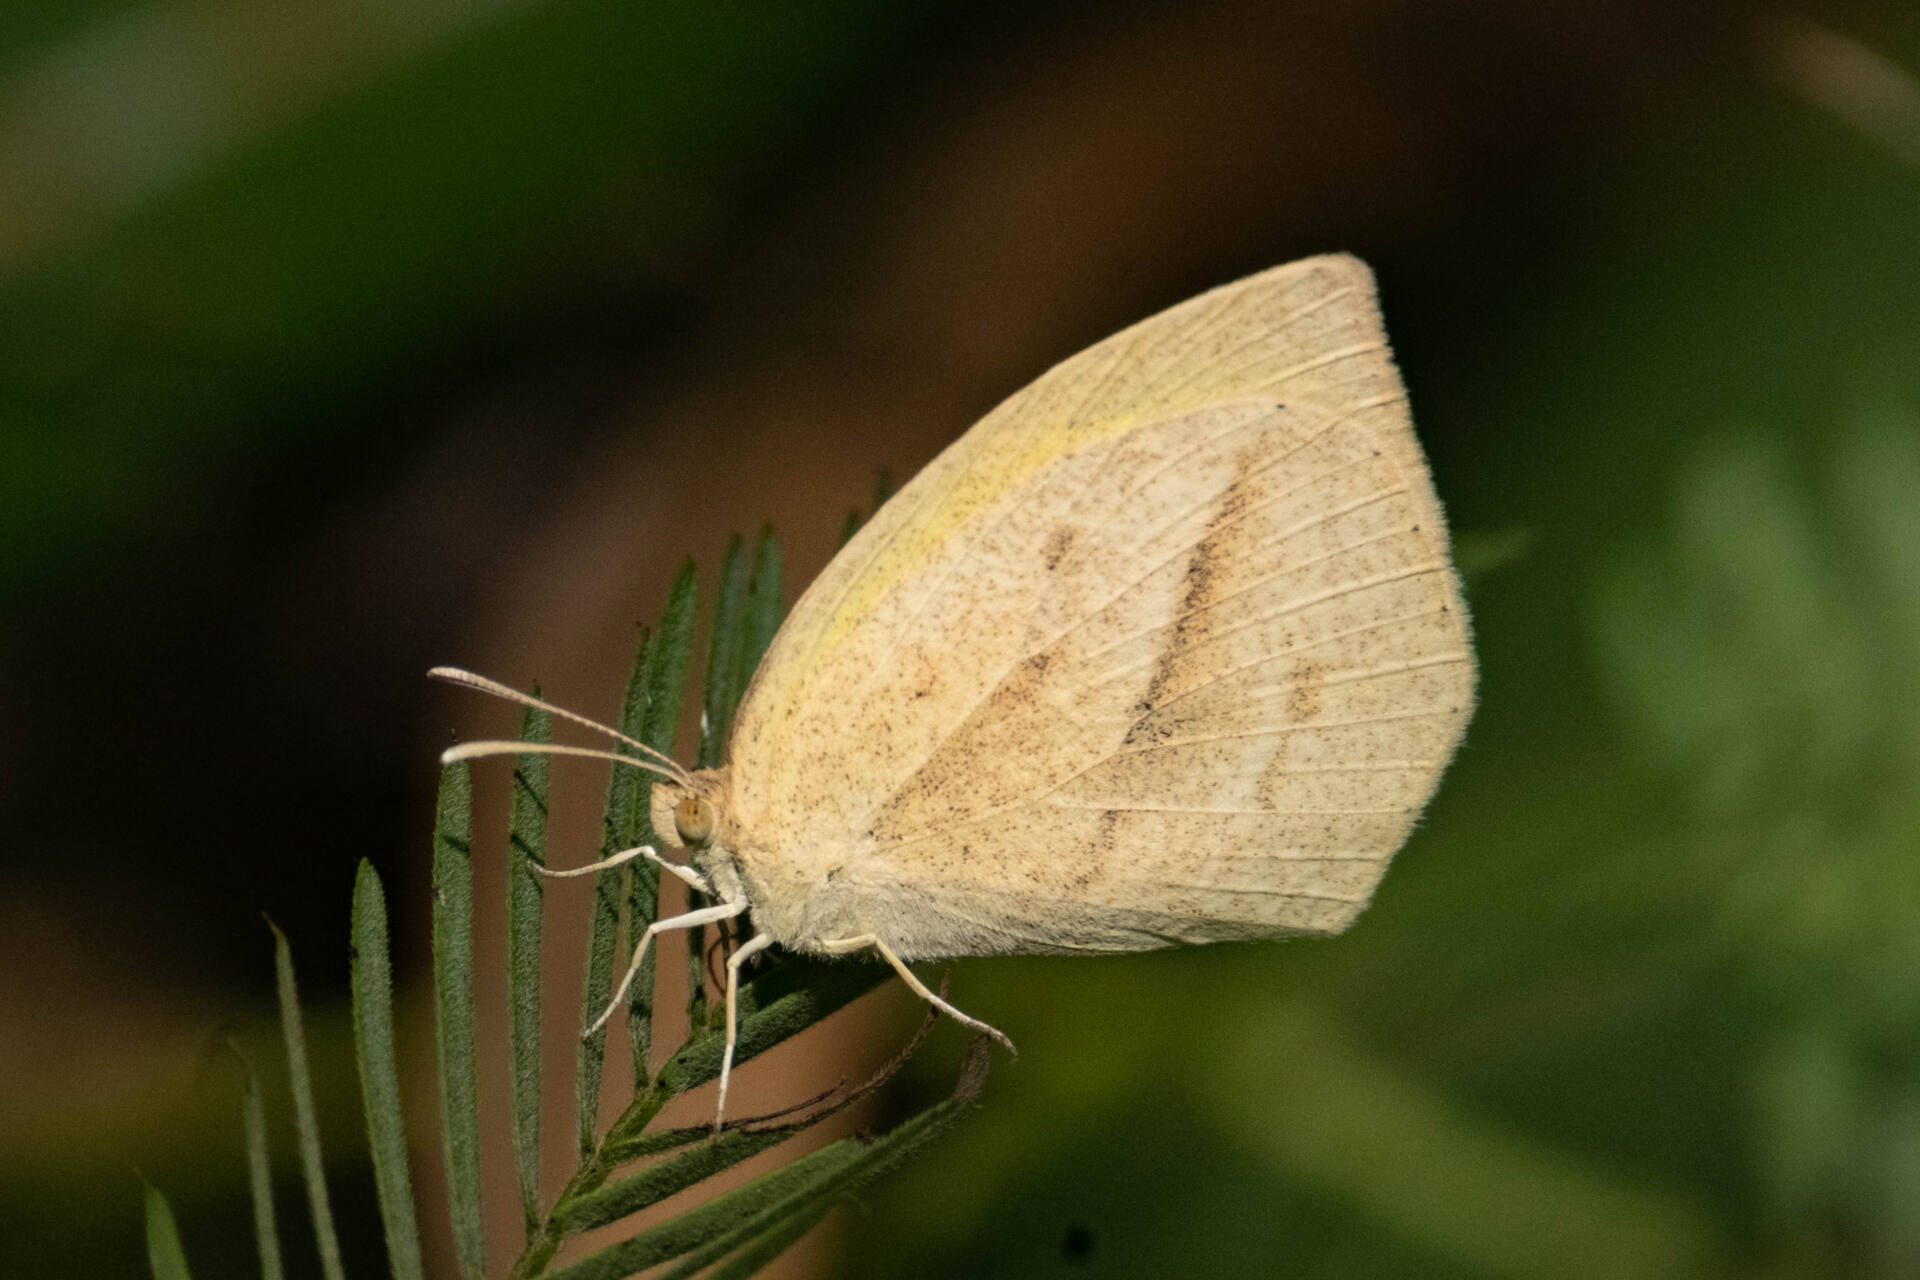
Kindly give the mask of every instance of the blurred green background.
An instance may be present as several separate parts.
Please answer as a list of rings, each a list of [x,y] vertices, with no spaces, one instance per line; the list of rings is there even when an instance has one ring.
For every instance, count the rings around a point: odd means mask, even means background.
[[[968,1123],[821,1233],[795,1267],[863,1276],[1920,1276],[1920,19],[1910,4],[1673,3],[977,4],[10,0],[0,14],[0,1228],[18,1275],[136,1275],[143,1267],[136,1165],[173,1195],[198,1274],[250,1273],[234,1076],[220,1044],[271,1017],[264,909],[290,932],[335,1092],[322,1100],[351,1265],[377,1274],[380,1247],[343,1043],[346,910],[355,860],[371,856],[393,885],[403,1002],[419,999],[434,751],[454,732],[504,725],[418,678],[436,660],[473,664],[592,712],[612,706],[634,634],[683,558],[774,517],[804,582],[881,465],[903,475],[1046,364],[1153,310],[1245,272],[1331,248],[1370,259],[1467,571],[1483,665],[1483,706],[1436,803],[1361,924],[1337,941],[957,966],[955,998],[1021,1043]],[[888,1106],[901,1114],[950,1080],[954,1039],[938,1040]],[[595,783],[556,808],[555,849],[591,847]],[[283,1180],[281,1216],[300,1256],[298,1189]],[[879,997],[888,1037],[912,1015],[897,993]]]

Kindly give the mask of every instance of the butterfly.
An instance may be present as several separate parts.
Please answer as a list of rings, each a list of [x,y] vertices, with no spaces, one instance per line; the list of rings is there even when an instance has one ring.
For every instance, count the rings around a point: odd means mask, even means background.
[[[1274,268],[1174,306],[1061,363],[998,406],[885,503],[804,593],[773,640],[739,706],[721,767],[697,771],[573,713],[547,708],[637,747],[643,758],[555,746],[555,753],[601,755],[653,773],[652,825],[689,863],[640,847],[578,870],[599,871],[644,856],[715,901],[648,926],[601,1026],[621,1004],[655,935],[750,914],[753,931],[726,961],[727,1036],[714,1126],[723,1123],[737,1032],[736,999],[741,965],[771,945],[819,957],[874,953],[937,1009],[1013,1048],[1006,1036],[930,991],[909,962],[994,954],[1129,952],[1189,943],[1339,933],[1358,916],[1437,785],[1471,718],[1476,674],[1468,621],[1442,515],[1386,339],[1370,269],[1353,256],[1323,255]],[[531,705],[547,705],[468,672],[441,667],[432,674]],[[529,752],[525,742],[471,742],[444,759]]]

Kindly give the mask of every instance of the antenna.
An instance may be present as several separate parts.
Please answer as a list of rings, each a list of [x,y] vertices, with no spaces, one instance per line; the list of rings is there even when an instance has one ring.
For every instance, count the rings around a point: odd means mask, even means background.
[[[613,738],[642,752],[652,762],[644,762],[621,754],[588,749],[519,742],[476,742],[454,747],[442,754],[442,763],[482,756],[505,754],[537,754],[572,755],[606,759],[646,769],[691,787],[692,779],[685,769],[666,754],[611,727],[466,670],[452,667],[434,667],[427,673],[430,678],[475,689],[528,707],[543,710]]]
[[[444,751],[439,759],[443,765],[471,759],[505,755],[522,755],[535,754],[578,757],[604,760],[633,767],[684,784],[682,776],[668,771],[656,763],[611,751],[547,743],[530,743],[523,740],[482,740],[459,744]]]

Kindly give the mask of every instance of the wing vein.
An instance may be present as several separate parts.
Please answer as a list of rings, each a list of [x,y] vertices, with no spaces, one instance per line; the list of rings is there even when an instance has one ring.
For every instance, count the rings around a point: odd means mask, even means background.
[[[1192,550],[1190,546],[1175,551],[1173,555],[1133,578],[1095,608],[1087,612],[1040,645],[1024,652],[1013,662],[1004,667],[997,677],[984,685],[981,693],[934,743],[929,751],[912,768],[901,771],[902,780],[911,778],[933,758],[952,736],[993,694],[1011,673],[1030,660],[1036,654],[1051,648],[1072,633],[1091,618],[1097,616],[1185,550]],[[1346,419],[1345,414],[1331,420],[1324,429],[1275,460],[1275,465],[1328,434]],[[889,795],[880,799],[861,818],[856,827],[863,828],[871,824],[873,813],[893,798]],[[1216,438],[1223,438],[1232,432],[1221,432]],[[1210,442],[1202,442],[1196,449]]]
[[[1382,620],[1345,632],[1313,639],[1310,643],[1271,653],[1217,674],[1165,700],[1150,710],[1151,715],[1222,680],[1302,648],[1309,648],[1336,640],[1446,612],[1448,607],[1442,606],[1395,618]],[[1330,675],[1322,678],[1322,685],[1343,683],[1432,666],[1469,661],[1468,656],[1460,652]],[[1263,695],[1273,690],[1262,690]]]
[[[1115,505],[1123,505],[1137,496],[1169,471],[1194,455],[1240,432],[1265,423],[1265,415],[1245,419],[1196,443],[1191,447],[1168,458],[1158,467],[1117,496]],[[1086,543],[1077,540],[1062,563],[1075,564],[1084,558],[1083,547]],[[1152,535],[1133,544],[1137,547],[1146,543],[1177,521],[1163,526]],[[1193,512],[1189,511],[1179,518],[1189,518]],[[1302,447],[1312,442],[1303,442]]]
[[[1385,342],[1373,341],[1335,349],[1282,371],[1269,382],[1261,385],[1270,387],[1282,385],[1298,377],[1344,360],[1385,351]],[[1229,378],[1236,378],[1246,370],[1255,366],[1260,362],[1257,357],[1227,371]]]
[[[1344,766],[1291,766],[1279,770],[1275,777],[1405,771],[1432,769],[1444,764],[1446,760],[1403,760]],[[1126,756],[1145,754],[1167,749],[1165,743],[1150,747],[1108,756],[1102,763]]]
[[[1431,563],[1345,583],[1316,594],[1290,601],[1285,605],[1208,634],[1198,643],[1207,644],[1255,626],[1294,614],[1349,594],[1443,570],[1446,566],[1441,563]],[[1093,683],[1104,683],[1160,660],[1157,654],[1105,672]],[[1158,631],[1218,606],[1212,605],[1191,611],[1170,622],[1139,633],[1134,638]],[[1276,571],[1253,585],[1279,578],[1286,571]]]
[[[1092,661],[1119,647],[1218,607],[1247,594],[1279,576],[1324,563],[1353,551],[1404,535],[1406,530],[1395,529],[1339,548],[1324,555],[1288,564],[1208,603],[1160,623],[1130,633],[1086,654],[1083,660]],[[1247,554],[1251,555],[1314,527],[1405,491],[1403,486],[1385,494],[1377,495],[1293,527],[1282,534],[1250,548]],[[1357,584],[1355,590],[1378,584]]]
[[[1395,806],[1379,808],[1340,808],[1322,809],[1243,807],[1120,805],[1108,803],[1082,803],[1050,799],[1045,802],[1055,808],[1109,812],[1146,812],[1212,814],[1281,814],[1287,816],[1329,816],[1401,814],[1415,812],[1418,806]]]
[[[1274,503],[1298,493],[1330,477],[1370,461],[1371,457],[1351,460],[1309,478],[1302,483],[1275,495],[1211,529],[1209,534],[1233,527]],[[1338,427],[1351,421],[1351,414],[1343,414],[1331,418],[1323,427],[1285,452],[1247,473],[1245,479],[1250,480],[1266,474],[1289,461],[1299,453],[1331,435]],[[1130,545],[1132,550],[1144,548],[1211,505],[1217,495],[1209,495],[1207,499],[1176,513]],[[1175,550],[1175,556],[1196,544],[1188,543]]]
[[[1316,893],[1250,885],[1229,887],[1178,882],[1161,881],[1161,887],[1168,890],[1192,892],[1212,896],[1224,894],[1247,894],[1261,896],[1347,903],[1364,902],[1370,895],[1354,896]]]
[[[1146,746],[1129,748],[1115,752],[1108,759],[1174,747],[1349,727],[1396,722],[1439,714],[1433,709],[1335,721],[1313,721],[1226,733],[1167,740]]]
[[[930,587],[919,604],[915,606],[911,618],[894,630],[893,638],[888,647],[868,670],[859,691],[863,697],[893,661],[902,645],[912,636],[915,626],[930,605],[938,599],[953,574],[963,567],[963,558],[956,558]],[[1122,503],[1131,498],[1164,473],[1199,452],[1240,431],[1264,421],[1264,417],[1255,417],[1237,423],[1198,442],[1169,459],[1151,475],[1117,498],[1116,503]],[[1076,509],[1100,480],[1099,469],[1095,468],[1067,506]],[[1091,444],[1062,457],[1074,456],[1090,449],[1115,446],[1125,437],[1119,437],[1112,441]],[[1084,543],[1077,541],[1075,546],[1071,548],[1064,563],[1074,563]],[[972,517],[954,531],[953,536],[958,536],[972,524]],[[978,603],[969,608],[966,618],[971,618],[979,609]],[[1003,682],[1008,673],[1017,668],[1017,663],[999,676]],[[1027,654],[1020,661],[1027,661],[1033,655]],[[1312,441],[1306,441],[1300,447],[1305,448]],[[963,717],[958,723],[965,723]],[[935,752],[941,744],[936,744]]]
[[[1214,359],[1194,371],[1184,380],[1158,393],[1166,400],[1170,400],[1205,375],[1218,372],[1224,365],[1228,357],[1240,354],[1262,343],[1272,344],[1275,335],[1284,332],[1303,319],[1326,306],[1355,293],[1353,286],[1346,286],[1329,292],[1293,312],[1271,327],[1261,326],[1245,341],[1215,354]],[[1286,371],[1276,381],[1276,385],[1297,374],[1293,371]],[[1310,364],[1299,368],[1302,372],[1316,365]]]

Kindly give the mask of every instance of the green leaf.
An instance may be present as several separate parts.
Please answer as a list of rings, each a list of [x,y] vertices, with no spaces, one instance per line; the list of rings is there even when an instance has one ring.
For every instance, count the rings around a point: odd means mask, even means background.
[[[739,1007],[740,1026],[735,1060],[736,1066],[809,1027],[884,982],[892,973],[886,965],[855,960],[820,961],[792,957],[784,964],[741,988]],[[663,1066],[656,1084],[674,1094],[684,1093],[718,1077],[725,1037],[715,1032],[686,1045]]]
[[[680,1256],[723,1235],[743,1218],[788,1201],[795,1192],[819,1183],[858,1159],[862,1150],[854,1140],[843,1139],[745,1185],[573,1264],[547,1274],[551,1280],[615,1280]]]
[[[622,897],[638,909],[641,922],[656,914],[652,901],[657,899],[657,869],[648,864],[596,876],[580,1011],[582,1038],[576,1069],[577,1144],[583,1157],[590,1155],[596,1145],[599,1094],[603,1075],[607,1027],[587,1034],[586,1029],[599,1021],[611,1000]],[[618,766],[610,774],[603,817],[600,856],[602,861],[634,846],[634,838],[641,828],[649,791],[644,771]],[[644,630],[616,723],[619,732],[638,739],[645,727],[648,709],[650,656],[655,644]],[[648,1029],[637,1033],[639,1044],[650,1048],[651,1001],[653,956],[647,955],[632,987],[629,1014],[630,1035],[637,1023]],[[635,1072],[644,1071],[646,1054],[636,1053]],[[629,924],[629,931],[636,938],[645,923]],[[623,754],[638,755],[622,743],[615,748]],[[648,882],[654,887],[651,896],[643,890]]]
[[[249,1170],[249,1189],[263,1280],[282,1280],[283,1271],[272,1190],[272,1171],[268,1149],[263,1102],[258,1078],[250,1062],[241,1054],[246,1071],[246,1083],[242,1110],[245,1141]]]
[[[575,1096],[578,1150],[583,1158],[595,1148],[607,1028],[588,1033],[610,1001],[620,918],[621,886],[626,883],[627,872],[597,875],[590,910],[580,1005],[581,1041],[576,1062]],[[609,785],[607,828],[612,828],[613,796],[627,770],[617,768]],[[617,852],[617,845],[610,839],[602,840],[605,853]]]
[[[507,904],[508,1023],[513,1147],[525,1223],[530,1236],[540,1219],[541,983],[543,880],[533,868],[545,865],[548,817],[549,755],[529,754],[516,757],[510,805]],[[523,718],[521,738],[529,742],[551,742],[551,715],[529,707]]]
[[[345,1280],[324,1174],[319,1135],[303,1025],[290,949],[286,936],[269,920],[275,939],[277,988],[302,1167],[323,1275],[328,1280]]]
[[[723,758],[731,717],[739,697],[739,668],[747,615],[748,576],[741,537],[735,535],[729,542],[723,560],[715,606],[705,676],[703,710],[696,760],[699,768],[715,768]],[[695,1035],[707,1027],[705,927],[686,929],[689,972],[689,1023]],[[689,909],[706,906],[705,895],[689,893]]]
[[[713,1132],[709,1124],[639,1133],[630,1137],[612,1133],[601,1154],[610,1164],[619,1165],[681,1148],[710,1138]]]
[[[472,958],[472,901],[469,773],[463,761],[443,769],[432,854],[434,975],[443,1140],[452,1230],[460,1272],[469,1280],[484,1280],[485,1258],[479,1160],[477,1077],[475,1058]]]
[[[693,563],[685,563],[671,590],[660,625],[647,685],[648,705],[640,740],[665,753],[672,754],[692,657],[697,609],[697,582]]]
[[[989,1060],[984,1036],[972,1042],[954,1095],[902,1124],[869,1145],[845,1138],[625,1241],[552,1274],[552,1280],[612,1280],[679,1257],[685,1261],[669,1275],[688,1276],[742,1248],[755,1247],[768,1235],[786,1235],[797,1218],[821,1213],[866,1180],[880,1174],[932,1140],[977,1098]]]
[[[371,1156],[390,1265],[395,1280],[420,1280],[423,1271],[409,1172],[396,1059],[387,915],[380,878],[370,862],[362,859],[357,875],[352,906],[351,994],[356,1057],[360,1075]]]
[[[174,1215],[164,1195],[153,1185],[145,1184],[145,1220],[147,1253],[154,1280],[190,1280],[190,1272]]]
[[[796,1243],[832,1211],[837,1201],[832,1199],[824,1199],[791,1215],[783,1221],[770,1228],[708,1274],[707,1280],[743,1280],[758,1273]]]
[[[730,540],[724,556],[714,614],[705,679],[702,723],[697,755],[698,768],[713,768],[721,762],[731,715],[739,697],[738,671],[747,603],[748,578],[744,562],[743,541],[737,534]]]
[[[906,1121],[882,1137],[858,1149],[855,1158],[824,1168],[817,1177],[804,1180],[759,1211],[736,1215],[736,1226],[693,1249],[677,1266],[664,1273],[659,1280],[684,1280],[739,1249],[758,1254],[769,1240],[777,1242],[776,1253],[785,1249],[797,1238],[796,1223],[815,1223],[838,1201],[862,1183],[888,1170],[933,1140],[976,1100],[987,1073],[990,1049],[983,1034],[972,1040],[953,1096]]]
[[[781,549],[770,524],[763,528],[756,550],[751,582],[748,591],[741,646],[737,656],[733,705],[727,709],[730,722],[779,626],[784,614]]]
[[[793,1135],[793,1130],[777,1129],[765,1131],[729,1130],[716,1137],[702,1131],[707,1140],[685,1154],[556,1206],[554,1216],[568,1235],[612,1223],[675,1194],[776,1145]]]
[[[641,833],[651,827],[646,814],[650,804],[651,775],[634,768],[616,767],[610,779],[603,821],[602,860],[647,843]],[[597,886],[616,894],[625,889],[629,953],[658,913],[659,869],[643,860],[629,863],[616,876],[600,875]],[[643,1085],[650,1056],[655,956],[649,949],[627,991],[627,1023],[636,1089]],[[650,679],[659,643],[643,628],[617,724],[621,732],[639,739],[645,726],[651,699]],[[641,754],[622,742],[616,748],[621,754],[637,757]],[[598,1019],[605,1003],[592,1014]]]
[[[697,608],[697,581],[692,563],[684,565],[670,592],[658,633],[649,647],[643,644],[646,704],[634,736],[665,755],[672,755],[692,657]],[[631,990],[628,1023],[636,1090],[645,1086],[652,1052],[652,1024],[655,958],[650,951]],[[630,938],[637,939],[659,916],[660,869],[649,861],[632,863],[629,880],[628,929]],[[637,775],[633,820],[625,847],[661,843],[650,819],[651,785]]]

